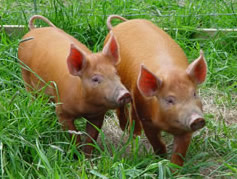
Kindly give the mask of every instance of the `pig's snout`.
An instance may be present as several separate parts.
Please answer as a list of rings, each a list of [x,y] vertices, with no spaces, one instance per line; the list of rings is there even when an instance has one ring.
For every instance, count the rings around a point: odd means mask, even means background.
[[[121,91],[118,96],[117,101],[120,106],[125,105],[123,104],[129,103],[132,99],[130,93],[126,90],[121,90]]]
[[[191,130],[194,131],[195,131],[204,127],[205,125],[205,121],[203,117],[199,115],[195,114],[191,116],[190,127]]]

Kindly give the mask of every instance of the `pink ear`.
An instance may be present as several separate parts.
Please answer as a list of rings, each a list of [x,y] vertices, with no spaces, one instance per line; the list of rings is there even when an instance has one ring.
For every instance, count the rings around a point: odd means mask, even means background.
[[[107,56],[109,56],[111,60],[112,60],[115,65],[117,65],[119,62],[119,46],[115,37],[111,31],[110,33],[110,37],[108,41],[105,45],[102,52]]]
[[[187,74],[198,84],[200,84],[204,82],[206,78],[207,70],[207,65],[202,51],[200,51],[200,55],[199,58],[198,58],[190,64],[186,70]]]
[[[85,68],[86,64],[86,59],[84,54],[73,44],[71,44],[70,51],[70,53],[68,57],[67,58],[67,62],[69,71],[72,75],[76,76],[80,76],[83,69]]]
[[[155,95],[158,91],[158,90],[161,86],[162,83],[160,79],[154,75],[154,74],[144,67],[144,65],[141,65],[141,68],[139,76],[137,82],[137,86],[139,90],[143,95],[147,97],[151,97]]]

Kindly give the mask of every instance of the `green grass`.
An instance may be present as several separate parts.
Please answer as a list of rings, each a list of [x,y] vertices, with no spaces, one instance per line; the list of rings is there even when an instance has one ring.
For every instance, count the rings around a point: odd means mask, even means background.
[[[237,14],[227,15],[231,13],[236,13],[237,5],[235,1],[210,0],[190,1],[163,0],[109,1],[83,1],[71,0],[67,1],[57,0],[42,0],[36,1],[30,0],[6,1],[0,0],[0,25],[11,24],[26,24],[31,15],[38,14],[46,16],[57,26],[78,39],[94,51],[102,49],[104,38],[108,32],[105,25],[106,17],[111,14],[120,14],[129,19],[138,18],[145,18],[151,20],[160,27],[179,28],[175,31],[171,30],[167,31],[184,50],[190,61],[198,57],[200,48],[204,50],[208,66],[208,78],[200,90],[203,97],[209,104],[211,100],[218,110],[206,109],[207,125],[196,134],[193,139],[187,155],[187,160],[184,166],[180,168],[174,165],[167,160],[154,155],[152,151],[147,149],[144,143],[144,137],[133,139],[130,134],[125,134],[116,142],[112,140],[110,135],[106,135],[105,130],[100,131],[100,144],[93,144],[96,148],[94,152],[95,157],[88,159],[76,150],[75,144],[69,138],[68,133],[62,130],[55,114],[55,104],[51,103],[46,95],[40,94],[36,97],[26,92],[21,75],[17,55],[18,44],[23,34],[16,36],[8,36],[4,31],[0,31],[0,155],[0,176],[8,178],[144,178],[230,178],[237,178],[237,131],[236,118],[225,118],[223,111],[229,110],[233,112],[233,116],[236,117],[237,93],[237,32],[226,33],[218,32],[213,36],[202,38],[195,28],[235,28],[237,23]],[[109,112],[107,122],[112,123],[114,117],[113,112]],[[73,158],[74,154],[78,156],[77,160]],[[209,14],[223,14],[215,16]],[[175,170],[174,174],[170,170]],[[130,148],[130,152],[126,151]]]

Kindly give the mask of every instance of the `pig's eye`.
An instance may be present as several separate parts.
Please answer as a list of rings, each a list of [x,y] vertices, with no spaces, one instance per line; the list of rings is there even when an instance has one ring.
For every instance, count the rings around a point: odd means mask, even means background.
[[[167,104],[172,105],[176,104],[175,103],[175,97],[171,96],[168,96],[165,100]]]
[[[100,83],[101,83],[103,78],[101,77],[103,76],[98,75],[94,75],[91,79],[93,83],[99,84]]]

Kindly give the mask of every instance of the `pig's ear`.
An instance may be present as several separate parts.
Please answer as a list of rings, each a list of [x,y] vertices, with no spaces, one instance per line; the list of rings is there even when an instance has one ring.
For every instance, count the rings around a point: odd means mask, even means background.
[[[140,92],[146,97],[150,97],[155,96],[161,86],[162,82],[159,78],[147,69],[143,66],[145,65],[141,65],[140,73],[138,77],[137,84],[137,86]]]
[[[71,44],[70,48],[70,52],[67,58],[68,69],[69,69],[70,74],[74,75],[75,76],[81,76],[82,72],[85,68],[87,64],[87,61],[85,56],[83,52],[73,44]]]
[[[119,53],[119,46],[117,41],[115,37],[112,32],[112,30],[110,33],[110,37],[106,44],[105,45],[103,49],[102,53],[107,56],[111,59],[114,65],[117,65],[118,64],[120,60]]]
[[[207,72],[207,64],[204,57],[202,49],[200,52],[200,56],[194,61],[190,64],[186,70],[187,73],[195,83],[200,84],[204,82],[206,78]]]

